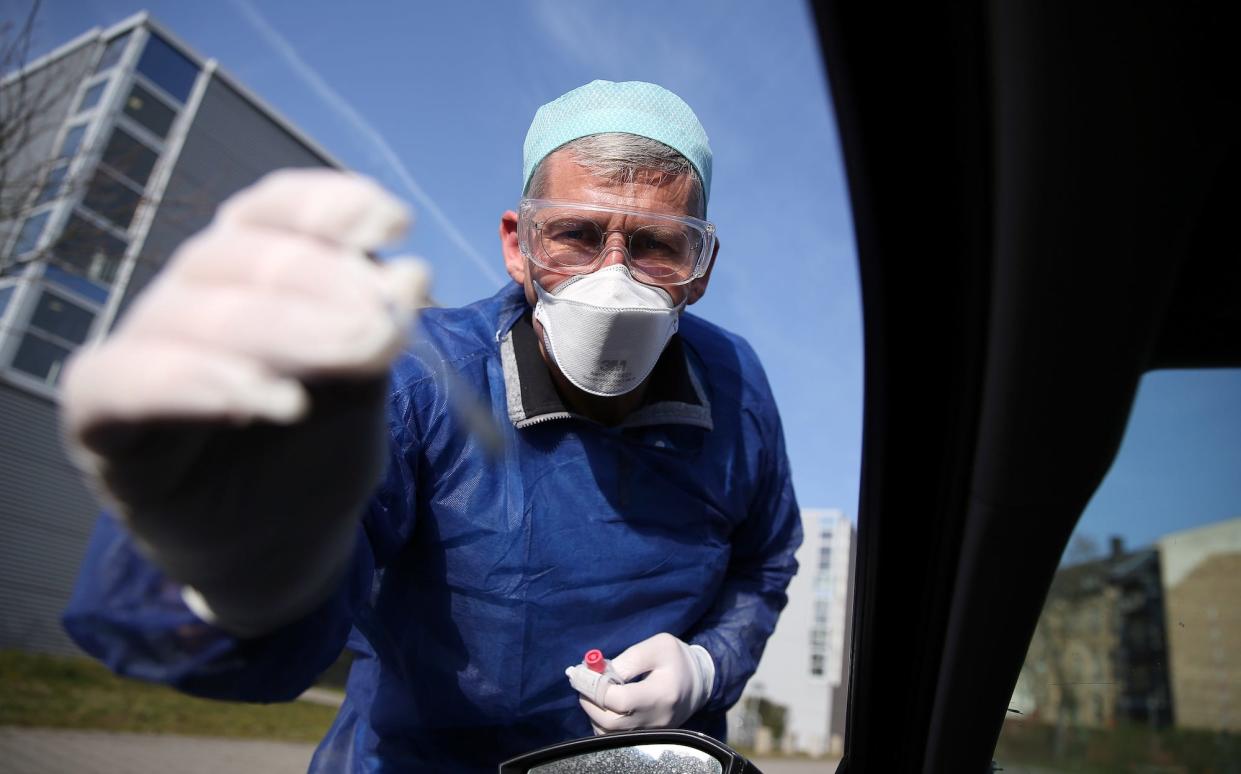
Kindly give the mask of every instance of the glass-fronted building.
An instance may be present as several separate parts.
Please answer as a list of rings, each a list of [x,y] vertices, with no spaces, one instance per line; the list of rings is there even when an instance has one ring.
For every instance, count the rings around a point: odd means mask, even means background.
[[[24,131],[5,133],[22,144],[5,151],[0,216],[0,646],[60,650],[70,648],[57,623],[97,509],[60,449],[54,400],[64,362],[72,352],[107,331],[183,240],[206,225],[220,201],[272,170],[285,167],[338,166],[332,158],[218,67],[215,61],[202,58],[144,13],[108,28],[91,30],[0,81],[6,104],[17,107]]]
[[[333,165],[330,158],[221,72],[212,60],[203,60],[143,14],[110,29],[88,33],[6,81],[4,88],[15,90],[20,81],[28,94],[63,98],[41,101],[40,114],[29,118],[44,130],[30,141],[27,168],[5,179],[30,180],[28,204],[10,220],[0,255],[0,369],[9,382],[45,395],[52,394],[66,356],[90,337],[108,329],[129,297],[148,281],[179,239],[203,226],[220,200],[270,169],[286,166]]]

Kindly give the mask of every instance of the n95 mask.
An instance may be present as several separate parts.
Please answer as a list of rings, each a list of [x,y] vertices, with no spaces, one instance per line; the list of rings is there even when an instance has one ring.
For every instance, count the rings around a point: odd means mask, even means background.
[[[669,339],[678,329],[679,315],[685,304],[674,304],[670,295],[664,290],[637,282],[624,264],[616,264],[590,274],[571,277],[550,293],[534,282],[538,299],[533,315],[542,325],[545,351],[572,384],[585,392],[600,396],[617,396],[633,390],[650,374]]]

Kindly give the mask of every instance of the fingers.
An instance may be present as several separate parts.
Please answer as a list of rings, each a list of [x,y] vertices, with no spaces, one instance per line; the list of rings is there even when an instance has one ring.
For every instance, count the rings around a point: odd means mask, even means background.
[[[286,293],[329,299],[344,294],[379,295],[382,282],[374,264],[362,252],[298,234],[216,224],[182,244],[164,272],[187,284],[196,285],[226,285],[245,284]]]
[[[597,705],[603,706],[609,689],[612,684],[612,680],[580,664],[569,667],[564,672],[569,678],[571,687],[584,697]]]
[[[256,227],[299,233],[358,250],[372,250],[395,239],[410,225],[411,215],[404,205],[373,182],[360,176],[328,170],[296,169],[273,172],[254,185],[230,198],[219,210],[216,221],[221,224]]]
[[[183,244],[164,274],[188,285],[245,285],[284,294],[359,304],[385,303],[395,310],[410,312],[425,306],[430,274],[424,261],[407,256],[380,264],[370,260],[362,253],[301,236],[270,231],[214,226]]]
[[[644,714],[659,706],[668,692],[667,686],[656,676],[652,676],[637,682],[611,686],[603,697],[599,707],[620,715]]]
[[[234,219],[212,227],[184,244],[163,276],[135,306],[120,328],[131,335],[153,335],[166,339],[183,338],[189,342],[251,355],[277,371],[295,374],[352,373],[367,375],[382,371],[399,349],[415,309],[425,306],[429,273],[423,261],[405,258],[378,265],[359,252],[300,235],[237,225]]]
[[[586,696],[579,697],[579,703],[595,727],[607,732],[640,728],[656,728],[670,726],[672,719],[672,706],[667,700],[668,688],[649,678],[637,683],[621,685],[610,685],[601,704],[593,702]]]
[[[384,372],[389,362],[403,344],[405,332],[400,320],[376,300],[366,304],[347,297],[317,300],[301,297],[289,297],[246,286],[192,286],[170,280],[132,310],[133,318],[127,328],[126,343],[139,349],[149,344],[176,345],[208,355],[219,353],[250,359],[276,373],[298,376],[317,375],[376,375]]]
[[[640,728],[637,719],[633,716],[622,715],[597,706],[584,698],[579,698],[579,704],[588,717],[597,734]]]
[[[298,380],[309,377],[373,377],[383,374],[405,343],[414,310],[424,305],[429,274],[423,262],[409,259],[380,264],[367,258],[367,252],[399,235],[411,218],[405,207],[374,183],[361,177],[328,170],[292,170],[273,173],[223,204],[212,226],[182,245],[156,281],[143,293],[103,346],[81,352],[66,375],[65,412],[68,426],[78,428],[149,419],[260,420],[291,424],[306,415],[308,398]]]
[[[380,266],[380,271],[382,276],[381,289],[392,307],[410,313],[429,305],[430,270],[424,261],[410,256],[406,256],[390,260]]]
[[[141,348],[105,345],[75,354],[65,369],[62,398],[67,431],[82,438],[91,425],[107,421],[132,421],[160,418],[222,418],[240,422],[256,419],[288,424],[304,417],[310,401],[299,382],[275,374],[245,358],[217,352],[208,355],[182,347],[154,342]]]
[[[655,669],[665,663],[676,651],[678,640],[670,634],[660,633],[633,645],[611,660],[611,666],[623,681],[627,683]]]

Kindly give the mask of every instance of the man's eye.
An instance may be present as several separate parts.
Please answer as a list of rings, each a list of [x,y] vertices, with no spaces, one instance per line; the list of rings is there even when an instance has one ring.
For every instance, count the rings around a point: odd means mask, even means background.
[[[669,257],[682,255],[686,250],[688,242],[683,235],[672,229],[654,228],[644,228],[633,235],[633,251],[648,255]]]
[[[554,222],[547,225],[544,230],[547,237],[558,242],[592,243],[598,240],[598,230],[589,224],[573,221],[568,222]]]
[[[667,251],[670,246],[663,241],[648,235],[639,235],[635,240],[635,248],[645,252],[658,252]]]

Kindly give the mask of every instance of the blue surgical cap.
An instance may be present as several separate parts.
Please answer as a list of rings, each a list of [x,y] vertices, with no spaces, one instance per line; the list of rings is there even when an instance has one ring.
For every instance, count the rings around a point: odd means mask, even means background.
[[[656,140],[678,151],[693,165],[703,183],[704,205],[709,197],[712,168],[712,156],[706,132],[689,106],[675,94],[657,85],[640,81],[618,82],[596,80],[571,91],[538,109],[527,134],[523,154],[524,179],[523,190],[528,186],[534,170],[545,157],[567,142],[590,135],[614,132],[628,133]]]

